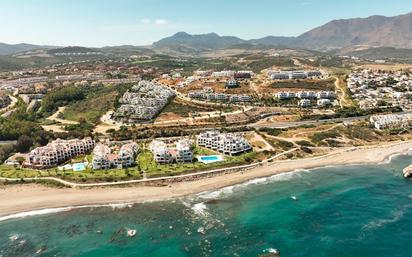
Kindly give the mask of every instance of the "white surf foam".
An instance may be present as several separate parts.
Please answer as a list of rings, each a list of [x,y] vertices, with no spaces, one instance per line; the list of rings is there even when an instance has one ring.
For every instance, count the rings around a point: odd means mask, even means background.
[[[267,177],[253,179],[240,184],[235,185],[226,187],[216,190],[212,191],[208,191],[197,194],[197,197],[205,200],[212,199],[222,198],[231,195],[235,191],[242,188],[247,187],[252,185],[267,184],[280,181],[287,181],[295,178],[302,177],[301,173],[307,173],[312,171],[310,170],[303,169],[299,169],[290,172],[277,174]]]
[[[92,205],[72,206],[56,208],[49,208],[18,213],[0,217],[0,222],[3,221],[11,219],[23,218],[28,217],[41,215],[57,213],[70,211],[76,209],[90,208],[109,207],[113,209],[113,210],[118,209],[131,208],[133,205],[133,203],[116,203],[114,204],[110,204]]]

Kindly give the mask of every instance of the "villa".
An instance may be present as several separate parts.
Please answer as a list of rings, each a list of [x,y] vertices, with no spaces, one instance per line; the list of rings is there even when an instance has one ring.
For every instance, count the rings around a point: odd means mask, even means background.
[[[71,159],[74,157],[84,155],[90,152],[93,148],[95,144],[94,140],[89,137],[82,139],[78,139],[66,140],[58,139],[51,142],[45,146],[35,148],[28,154],[26,159],[23,165],[24,167],[37,168],[41,169],[54,167]]]
[[[232,134],[226,133],[221,133],[217,131],[209,131],[202,133],[197,136],[197,145],[208,148],[222,153],[228,155],[234,155],[250,151],[252,148],[249,144],[244,137]]]

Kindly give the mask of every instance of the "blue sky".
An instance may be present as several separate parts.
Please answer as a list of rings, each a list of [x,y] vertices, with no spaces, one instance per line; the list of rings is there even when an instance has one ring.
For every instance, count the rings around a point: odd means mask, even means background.
[[[215,32],[221,35],[233,35],[246,39],[257,38],[269,35],[296,36],[310,29],[334,19],[365,17],[375,14],[389,16],[404,14],[412,11],[412,1],[408,0],[0,0],[0,42],[11,43],[29,43],[55,45],[70,45],[99,46],[128,44],[137,45],[147,45],[163,37],[168,36],[180,31],[198,34],[202,33]]]

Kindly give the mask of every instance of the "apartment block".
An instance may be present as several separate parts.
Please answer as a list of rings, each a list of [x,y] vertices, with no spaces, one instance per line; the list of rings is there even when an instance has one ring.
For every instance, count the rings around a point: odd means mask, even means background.
[[[94,147],[95,143],[93,139],[89,138],[66,140],[58,139],[51,142],[45,146],[34,148],[28,155],[23,165],[26,167],[37,168],[41,169],[54,167],[67,161],[77,156],[84,155],[90,152]]]
[[[95,170],[101,169],[120,168],[124,168],[134,166],[136,156],[139,150],[138,145],[134,142],[129,142],[121,145],[120,148],[116,145],[111,147],[105,144],[100,144],[102,143],[97,144],[93,151],[93,155],[92,166]]]
[[[156,162],[160,164],[174,163],[174,162],[178,163],[191,162],[193,161],[193,157],[192,144],[189,140],[180,140],[176,142],[174,146],[168,146],[165,142],[158,140],[153,140],[149,146],[150,151],[153,153],[153,157]]]
[[[245,138],[241,136],[236,135],[227,133],[222,133],[218,131],[209,131],[202,133],[197,136],[197,145],[208,148],[222,153],[228,155],[234,155],[246,152],[252,150],[252,148]]]

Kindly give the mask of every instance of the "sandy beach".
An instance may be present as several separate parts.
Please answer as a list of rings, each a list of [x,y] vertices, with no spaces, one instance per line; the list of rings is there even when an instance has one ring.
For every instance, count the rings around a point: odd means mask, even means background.
[[[293,171],[299,169],[307,169],[335,165],[358,164],[370,164],[382,162],[388,159],[390,156],[407,152],[412,146],[412,141],[387,143],[376,146],[339,149],[325,156],[295,160],[275,161],[254,169],[243,172],[232,173],[193,181],[174,183],[168,186],[159,187],[136,185],[124,187],[112,187],[85,189],[71,188],[52,188],[37,184],[5,185],[0,186],[0,217],[22,212],[50,208],[116,203],[130,203],[160,200],[194,194],[206,191],[211,191],[228,186],[245,182],[252,179]]]

